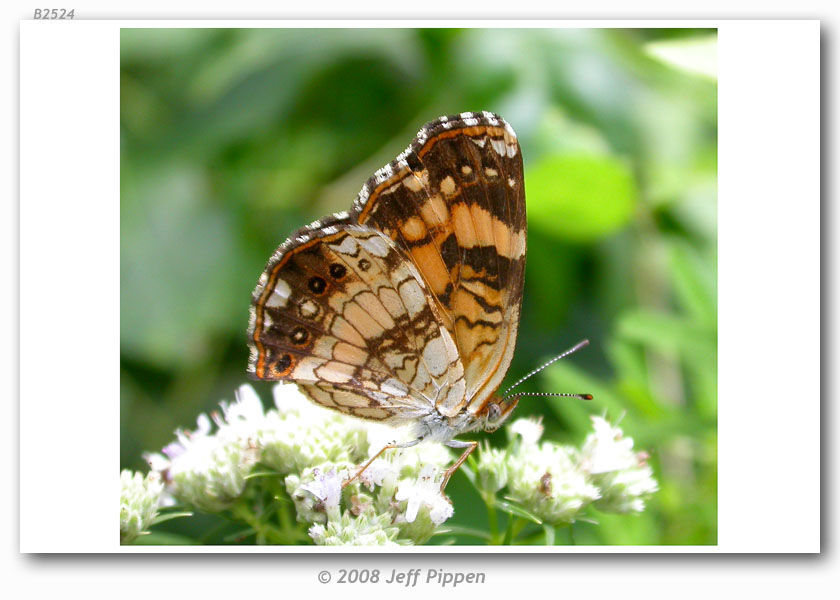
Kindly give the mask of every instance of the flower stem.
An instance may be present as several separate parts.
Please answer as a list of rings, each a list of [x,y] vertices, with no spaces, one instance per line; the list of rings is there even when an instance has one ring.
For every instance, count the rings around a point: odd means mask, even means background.
[[[521,518],[510,514],[507,528],[504,536],[503,545],[513,545],[514,541],[522,530],[527,524],[527,522]]]
[[[499,545],[499,539],[498,516],[495,506],[495,499],[492,495],[486,494],[482,494],[482,498],[487,508],[487,512],[490,531],[490,536],[489,545]]]

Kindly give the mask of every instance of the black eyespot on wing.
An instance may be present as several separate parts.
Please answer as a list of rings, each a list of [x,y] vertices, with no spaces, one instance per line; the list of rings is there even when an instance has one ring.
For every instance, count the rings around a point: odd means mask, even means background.
[[[274,369],[278,375],[285,375],[290,369],[292,365],[292,358],[290,354],[283,354],[279,359],[274,365]]]
[[[308,287],[313,293],[321,295],[326,289],[326,284],[325,280],[321,277],[317,276],[312,276],[308,281]]]
[[[370,260],[363,258],[358,262],[359,269],[363,271],[367,271],[371,266]]]
[[[334,263],[330,265],[329,270],[331,277],[337,280],[342,279],[346,275],[347,271],[346,267],[343,265],[338,263]]]

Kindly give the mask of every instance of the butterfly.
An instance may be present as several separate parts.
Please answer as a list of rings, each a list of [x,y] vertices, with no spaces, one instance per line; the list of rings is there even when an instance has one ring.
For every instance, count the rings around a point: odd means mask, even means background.
[[[523,292],[527,231],[522,155],[514,129],[495,113],[466,113],[442,117],[425,125],[405,150],[366,181],[350,210],[320,219],[292,234],[272,255],[253,293],[248,333],[250,352],[247,374],[256,379],[294,381],[308,398],[320,405],[360,418],[410,427],[410,440],[385,446],[356,475],[388,448],[413,446],[423,440],[440,442],[465,451],[444,475],[440,490],[478,444],[456,440],[456,435],[480,429],[493,432],[514,410],[520,396],[495,395],[510,366],[516,343]]]

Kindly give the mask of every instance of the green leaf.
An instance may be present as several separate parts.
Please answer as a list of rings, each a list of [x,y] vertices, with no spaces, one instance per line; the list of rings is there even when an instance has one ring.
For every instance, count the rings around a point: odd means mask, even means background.
[[[714,257],[710,260],[700,256],[698,252],[682,241],[672,240],[669,244],[669,268],[675,292],[680,303],[696,321],[712,326],[716,324],[717,314],[716,298],[717,288],[715,262]]]
[[[245,476],[245,480],[253,479],[255,478],[274,477],[279,478],[283,476],[275,471],[255,471],[257,472],[252,472]]]
[[[542,525],[543,521],[538,517],[524,508],[512,502],[496,499],[494,505],[501,510],[511,515],[517,516],[532,522],[538,525]]]
[[[124,169],[122,173],[120,281],[120,328],[121,348],[125,354],[165,369],[206,360],[219,347],[211,341],[214,335],[241,325],[243,311],[240,300],[228,292],[232,289],[247,290],[236,278],[238,251],[231,225],[232,215],[217,206],[208,206],[203,199],[209,194],[203,174],[195,170],[172,166],[165,175],[159,171],[156,178],[143,176],[148,172]]]
[[[701,75],[711,78],[717,79],[717,35],[708,35],[676,40],[657,41],[649,43],[645,46],[645,50],[652,56],[673,67],[691,73]]]
[[[661,352],[672,353],[677,352],[686,357],[704,357],[713,358],[716,354],[716,336],[714,330],[697,324],[693,321],[666,313],[640,309],[626,312],[618,321],[617,332],[620,337],[641,343]]]
[[[160,514],[152,521],[152,525],[156,525],[163,522],[176,518],[187,517],[193,516],[193,513],[189,511],[184,511],[182,512],[178,512],[164,513]]]
[[[452,534],[476,537],[488,541],[491,539],[490,533],[479,529],[454,525],[446,525],[434,532],[433,536]]]
[[[627,224],[633,214],[637,199],[637,192],[633,176],[628,167],[617,159],[606,155],[565,154],[546,157],[526,171],[526,192],[529,223],[560,238],[575,241],[591,241],[613,233]]]

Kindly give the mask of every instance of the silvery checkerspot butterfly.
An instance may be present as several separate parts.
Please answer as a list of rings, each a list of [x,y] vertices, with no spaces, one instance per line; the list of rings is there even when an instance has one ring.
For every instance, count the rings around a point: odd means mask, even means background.
[[[313,402],[355,417],[413,427],[410,441],[385,447],[407,447],[426,439],[466,450],[445,475],[441,489],[478,443],[453,440],[457,434],[479,429],[495,430],[509,415],[520,398],[494,395],[509,367],[515,347],[522,299],[526,248],[526,216],[522,158],[517,138],[511,126],[494,113],[480,112],[438,118],[424,126],[403,153],[372,176],[362,188],[350,211],[326,217],[292,234],[273,254],[253,293],[248,335],[251,353],[247,372],[256,379],[294,381]]]

